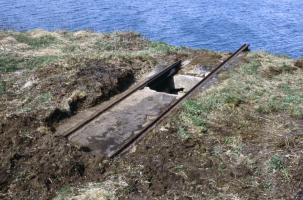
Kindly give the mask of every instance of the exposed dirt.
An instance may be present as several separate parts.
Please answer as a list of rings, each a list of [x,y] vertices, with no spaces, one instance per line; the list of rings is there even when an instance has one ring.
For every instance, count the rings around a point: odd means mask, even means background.
[[[104,179],[104,173],[109,163],[102,158],[91,155],[84,149],[69,144],[66,138],[59,137],[54,134],[58,123],[81,110],[92,107],[123,91],[157,65],[165,65],[181,59],[191,59],[201,51],[179,50],[162,50],[158,52],[152,49],[155,53],[151,56],[142,54],[128,56],[116,55],[98,58],[87,55],[77,54],[55,62],[31,69],[22,69],[0,73],[0,141],[1,145],[0,152],[0,199],[51,199],[59,189],[67,185],[75,185],[87,182],[97,182]],[[151,43],[130,34],[121,34],[115,37],[120,38],[118,44],[113,47],[129,51],[141,50]],[[83,41],[94,36],[94,33],[74,33],[73,37],[78,37]],[[6,50],[10,52],[15,41],[13,37],[6,46]],[[62,35],[70,35],[62,33],[56,34],[63,42],[58,44],[64,44],[68,47],[68,42],[63,41]],[[106,35],[101,38],[117,41],[110,36]],[[20,55],[26,54],[22,49],[18,49]],[[37,49],[36,54],[46,49]],[[169,48],[161,44],[158,48]],[[114,53],[114,49],[109,49],[110,53]],[[5,63],[0,67],[7,67]],[[27,50],[26,56],[30,55]]]
[[[34,93],[48,92],[51,93],[52,98],[46,103],[55,106],[39,105],[42,102],[37,102],[33,104],[30,111],[25,113],[13,113],[8,107],[6,114],[10,114],[2,118],[0,127],[1,157],[1,192],[14,199],[18,196],[22,196],[26,199],[34,199],[36,198],[45,199],[61,185],[64,183],[77,182],[86,179],[95,179],[95,174],[102,174],[102,166],[100,166],[100,159],[83,152],[67,143],[65,138],[55,137],[53,133],[57,122],[71,115],[81,108],[90,107],[126,89],[129,85],[135,81],[135,77],[136,71],[129,66],[120,64],[113,65],[107,64],[101,61],[90,60],[88,61],[83,61],[82,66],[73,67],[74,73],[62,72],[62,68],[54,66],[50,66],[36,71],[33,75],[36,79],[43,80],[27,93],[28,97],[39,95]],[[15,94],[8,94],[1,97],[7,101],[12,101],[16,100]]]
[[[167,123],[164,131],[159,128],[152,133],[150,133],[136,149],[135,153],[128,154],[120,160],[111,165],[110,173],[118,172],[129,185],[121,189],[117,195],[122,199],[210,199],[215,197],[219,199],[294,199],[292,198],[300,199],[302,195],[300,191],[303,176],[302,171],[302,164],[298,163],[297,167],[292,169],[289,173],[293,174],[294,179],[285,180],[284,174],[276,174],[274,178],[260,176],[258,171],[261,170],[261,166],[266,165],[265,155],[260,154],[256,160],[248,161],[244,156],[238,160],[232,149],[227,156],[223,151],[221,155],[219,147],[226,142],[223,138],[230,137],[242,137],[236,133],[230,132],[215,127],[208,131],[214,131],[215,134],[203,134],[203,136],[193,137],[183,140],[177,134],[178,130],[174,128],[179,125],[172,123]],[[248,133],[243,138],[245,145],[245,153],[252,156],[264,151],[264,145],[271,142],[272,138],[265,135],[256,135],[256,133],[262,133],[262,129],[267,127],[256,127],[252,133]],[[273,188],[278,192],[267,195],[267,191]],[[294,145],[299,148],[298,141]],[[284,159],[285,163],[291,162]],[[285,150],[285,146],[279,148]],[[291,151],[291,147],[285,151]],[[299,163],[303,161],[301,156]]]

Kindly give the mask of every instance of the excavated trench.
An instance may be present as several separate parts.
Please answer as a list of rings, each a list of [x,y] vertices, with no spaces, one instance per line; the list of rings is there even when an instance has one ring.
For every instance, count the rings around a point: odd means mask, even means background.
[[[80,128],[68,136],[69,141],[79,146],[82,150],[96,154],[109,157],[129,138],[137,134],[161,114],[161,112],[188,91],[202,79],[201,77],[205,76],[206,71],[201,71],[194,76],[190,75],[182,75],[177,72],[172,70],[155,81],[150,83],[144,88],[133,93],[121,102],[95,118],[89,123]],[[59,127],[59,132],[63,132],[69,128],[74,126],[92,114],[94,110],[88,110],[78,114],[70,119],[63,127]],[[97,105],[94,109],[98,109]],[[104,106],[102,104],[98,106]]]

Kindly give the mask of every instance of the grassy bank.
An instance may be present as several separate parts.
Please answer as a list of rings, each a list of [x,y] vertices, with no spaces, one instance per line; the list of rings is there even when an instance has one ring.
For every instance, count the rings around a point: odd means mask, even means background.
[[[103,34],[84,31],[74,32],[49,32],[37,30],[29,32],[0,32],[0,199],[17,199],[21,197],[25,199],[110,199],[283,199],[302,198],[301,183],[303,176],[302,162],[303,100],[303,61],[261,53],[249,53],[243,56],[235,67],[219,74],[218,82],[185,102],[177,111],[143,139],[132,152],[118,159],[109,160],[95,156],[83,151],[55,134],[58,123],[80,111],[92,107],[121,92],[157,65],[165,65],[180,59],[190,59],[191,70],[201,66],[210,68],[218,63],[227,55],[207,51],[173,47],[164,43],[148,41],[136,33],[119,33]]]
[[[35,30],[37,31],[25,32],[1,32],[0,35],[1,54],[0,61],[0,72],[12,72],[17,70],[39,68],[51,63],[56,63],[75,57],[88,58],[92,59],[93,58],[99,59],[104,58],[108,59],[117,58],[124,58],[141,57],[150,58],[157,55],[162,55],[184,51],[185,49],[173,47],[164,43],[147,41],[137,33],[123,33],[101,34],[84,31],[74,32],[48,32],[41,30]]]

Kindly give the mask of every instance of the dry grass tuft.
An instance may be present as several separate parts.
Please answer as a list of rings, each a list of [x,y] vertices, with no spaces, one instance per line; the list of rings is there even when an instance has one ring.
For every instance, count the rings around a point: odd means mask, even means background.
[[[75,188],[67,186],[63,187],[58,193],[54,200],[84,200],[88,199],[93,200],[105,200],[112,199],[110,200],[118,199],[116,194],[118,189],[123,188],[127,186],[126,182],[120,179],[116,180],[117,179],[111,179],[113,180],[108,180],[104,182],[98,183],[91,183],[81,187],[82,188]]]
[[[296,66],[302,69],[303,67],[303,59],[300,59],[295,62],[295,66]]]

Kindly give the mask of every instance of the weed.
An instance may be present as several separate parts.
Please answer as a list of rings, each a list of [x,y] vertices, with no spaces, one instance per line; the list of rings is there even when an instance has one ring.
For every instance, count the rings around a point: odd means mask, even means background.
[[[201,106],[203,105],[199,104],[199,102],[195,100],[189,100],[187,101],[183,104],[185,111],[194,115],[198,115],[201,114]]]
[[[27,68],[31,69],[43,66],[48,64],[53,63],[59,60],[60,58],[57,56],[38,56],[34,57],[31,57],[26,59],[24,65],[25,63],[25,68]]]
[[[273,186],[272,182],[264,182],[266,183],[262,184],[265,189],[270,191],[273,187]]]
[[[32,108],[28,107],[22,107],[19,111],[22,113],[27,113],[32,111]]]
[[[122,48],[117,44],[119,43],[116,43],[113,41],[110,42],[110,41],[99,40],[95,42],[95,48],[100,51],[108,51],[119,50],[117,49]]]
[[[290,115],[293,117],[297,118],[301,118],[303,115],[303,107],[302,109],[303,101],[303,95],[299,93],[301,92],[296,91],[289,86],[281,88],[283,92],[284,90],[284,95],[274,95],[269,97],[266,103],[262,104],[259,105],[257,109],[258,112],[263,113],[282,112],[289,111]]]
[[[188,132],[185,128],[179,126],[178,129],[177,134],[178,132],[178,134],[181,138],[182,139],[186,139],[190,138],[190,134]]]
[[[235,138],[231,137],[225,137],[224,140],[224,144],[229,145],[233,143],[233,139]]]
[[[247,64],[244,64],[241,68],[241,69],[244,74],[251,75],[256,75],[258,71],[258,70],[261,65],[258,61],[254,61]]]
[[[0,72],[13,72],[22,69],[32,69],[38,67],[40,67],[46,64],[59,60],[59,57],[57,56],[40,56],[23,58],[16,55],[10,54],[6,54],[8,55],[0,55]]]
[[[163,42],[151,42],[149,46],[149,49],[152,51],[156,51],[158,53],[168,53],[175,52],[179,49],[178,48],[167,44]]]
[[[52,36],[48,35],[43,36],[36,38],[30,36],[25,33],[20,33],[16,35],[15,34],[15,38],[18,42],[27,44],[28,45],[34,49],[44,48],[47,47],[56,42],[56,38]]]
[[[63,52],[69,53],[73,53],[79,50],[81,48],[77,45],[69,45],[67,46],[66,46],[62,48]]]
[[[291,112],[291,116],[296,119],[303,119],[303,106],[301,105],[299,105],[295,107],[292,107]]]
[[[184,165],[176,165],[175,168],[176,171],[179,172],[184,170]]]
[[[45,104],[50,102],[52,98],[52,97],[51,93],[47,92],[48,93],[43,93],[39,95],[36,99],[36,102],[40,104]]]
[[[0,81],[0,95],[3,95],[6,91],[6,83],[4,81]]]
[[[201,129],[201,131],[205,130],[207,129],[206,124],[206,119],[205,121],[206,116],[203,115],[203,110],[202,103],[201,105],[198,101],[192,100],[187,100],[183,105],[184,108],[183,115],[182,117],[188,119],[184,121],[189,121],[189,124],[186,125],[189,126],[192,124],[196,126]]]
[[[283,177],[287,180],[291,179],[290,178],[290,174],[287,168],[285,168],[281,170]]]
[[[271,158],[269,165],[270,163],[270,169],[273,170],[280,171],[284,169],[285,169],[285,165],[283,161],[283,158],[281,156],[277,155],[273,155]]]
[[[207,123],[210,113],[216,110],[221,109],[225,106],[229,107],[232,106],[232,107],[240,105],[244,101],[245,97],[241,91],[241,87],[232,86],[228,88],[217,88],[207,92],[207,94],[193,100],[187,100],[183,105],[183,109],[181,115],[186,118],[191,122],[186,125],[188,126],[193,125],[200,129],[204,133],[207,129]]]
[[[0,55],[0,72],[11,72],[15,71],[19,69],[22,62],[24,62],[23,58],[21,58],[11,54],[7,54],[9,55]]]
[[[57,192],[57,194],[56,198],[53,199],[57,200],[62,200],[67,198],[71,196],[70,195],[73,191],[73,189],[68,185],[64,186]]]
[[[224,164],[226,163],[220,162],[218,166],[218,171],[220,174],[224,174],[225,172],[225,170],[227,166]]]

